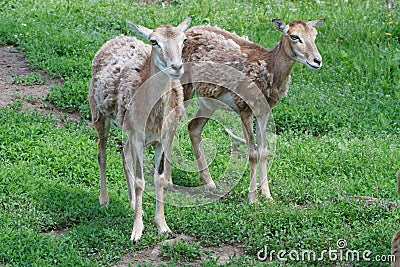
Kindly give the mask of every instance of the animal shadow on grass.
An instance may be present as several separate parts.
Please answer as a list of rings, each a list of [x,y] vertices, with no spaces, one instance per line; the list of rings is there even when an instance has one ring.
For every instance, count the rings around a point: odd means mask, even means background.
[[[128,216],[132,213],[127,205],[117,200],[113,201],[109,208],[102,207],[98,204],[98,200],[95,193],[82,189],[59,184],[42,186],[38,191],[34,193],[38,208],[43,214],[43,219],[39,222],[40,233],[50,233],[56,235],[58,239],[60,235],[68,234],[68,229],[75,228],[83,224],[88,228],[95,228],[94,231],[105,230],[111,227],[119,228],[123,231],[130,229],[132,219]]]

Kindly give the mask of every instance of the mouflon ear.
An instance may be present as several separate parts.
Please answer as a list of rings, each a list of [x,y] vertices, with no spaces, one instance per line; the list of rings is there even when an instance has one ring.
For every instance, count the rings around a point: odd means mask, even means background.
[[[320,20],[315,20],[307,22],[308,25],[313,27],[316,28],[324,23],[325,19],[318,19]]]
[[[189,17],[188,16],[185,20],[180,23],[177,27],[183,31],[185,31],[187,29],[191,22],[191,18]]]
[[[288,27],[282,20],[278,19],[273,19],[272,22],[277,30],[282,31],[280,32],[286,33],[288,31]]]
[[[154,31],[143,26],[135,24],[129,21],[127,21],[127,25],[131,27],[136,33],[148,40],[150,35],[150,34]]]

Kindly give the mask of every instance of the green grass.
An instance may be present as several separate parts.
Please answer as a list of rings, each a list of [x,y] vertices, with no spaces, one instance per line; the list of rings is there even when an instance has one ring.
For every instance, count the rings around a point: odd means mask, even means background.
[[[167,243],[163,244],[161,248],[161,252],[163,256],[170,260],[177,261],[183,260],[189,262],[198,259],[200,259],[202,255],[202,249],[199,242],[192,242],[194,243],[183,241],[184,240],[173,243]]]
[[[28,86],[31,85],[40,85],[45,83],[45,79],[42,77],[40,73],[34,72],[26,75],[17,75],[13,77],[13,81],[14,83]]]
[[[282,266],[278,260],[268,263],[257,260],[259,250],[323,250],[336,249],[338,239],[345,239],[349,250],[372,251],[372,257],[390,254],[390,239],[399,226],[400,211],[387,205],[364,206],[355,202],[349,196],[370,196],[398,203],[396,191],[396,173],[400,166],[400,123],[399,16],[394,12],[389,16],[383,1],[315,1],[242,1],[222,0],[157,2],[151,5],[139,4],[133,1],[40,1],[18,0],[0,4],[0,44],[15,45],[27,58],[31,67],[46,70],[51,76],[62,77],[63,86],[55,85],[46,98],[62,109],[81,112],[86,120],[89,116],[87,93],[91,75],[91,61],[95,53],[105,41],[122,33],[129,34],[125,19],[150,27],[166,23],[177,24],[187,16],[193,17],[192,25],[211,23],[249,37],[266,47],[274,47],[280,36],[269,21],[276,17],[288,22],[292,20],[326,18],[325,24],[320,27],[317,45],[323,58],[323,69],[314,72],[299,64],[294,66],[288,95],[272,110],[277,132],[276,149],[269,167],[270,186],[275,202],[261,201],[253,206],[247,203],[249,169],[244,168],[231,175],[236,182],[234,188],[223,198],[210,204],[187,207],[166,206],[166,219],[173,232],[193,235],[202,242],[200,246],[242,243],[247,255],[233,260],[226,266],[265,265]],[[129,208],[124,175],[118,150],[121,131],[115,128],[108,146],[108,183],[111,202],[107,210],[98,206],[98,178],[96,134],[86,121],[68,124],[58,129],[56,122],[35,112],[20,113],[20,103],[16,104],[0,111],[0,266],[113,266],[126,253],[152,246],[163,240],[152,223],[154,215],[154,201],[150,194],[144,195],[144,235],[138,244],[132,245],[129,240],[134,214]],[[216,180],[226,172],[231,144],[223,128],[227,125],[234,127],[235,134],[241,132],[236,115],[226,113],[206,125],[204,132],[212,161],[211,171]],[[171,266],[187,254],[193,260],[201,251],[196,245],[184,243],[164,250],[172,260]],[[175,165],[173,171],[174,182],[187,186],[200,185],[195,171]],[[192,163],[193,157],[187,134],[183,129],[175,139],[182,157]],[[325,258],[325,262],[287,261],[286,266],[334,265],[338,262]],[[40,78],[33,75],[13,78],[22,84],[39,82]],[[148,154],[146,178],[151,185],[152,150]],[[355,266],[382,266],[382,262],[350,262]],[[50,232],[65,229],[67,233],[57,237]],[[202,266],[215,266],[216,262],[208,258]]]

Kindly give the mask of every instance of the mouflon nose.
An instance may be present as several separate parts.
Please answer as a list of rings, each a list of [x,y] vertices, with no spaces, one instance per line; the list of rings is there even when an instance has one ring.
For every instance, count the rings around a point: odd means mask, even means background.
[[[181,70],[183,65],[181,64],[183,63],[173,63],[175,64],[171,64],[171,68],[177,71]]]
[[[318,64],[316,65],[321,65],[322,61],[322,59],[318,59],[316,58],[312,61],[314,61],[314,63]]]

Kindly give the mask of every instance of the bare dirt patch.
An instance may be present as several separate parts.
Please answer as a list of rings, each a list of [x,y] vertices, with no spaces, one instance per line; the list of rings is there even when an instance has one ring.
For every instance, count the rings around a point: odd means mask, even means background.
[[[34,70],[30,69],[23,55],[19,53],[15,47],[9,46],[0,46],[0,87],[1,91],[0,96],[0,107],[7,107],[15,101],[21,102],[22,106],[22,111],[29,109],[36,109],[45,115],[50,115],[57,119],[59,127],[60,126],[64,125],[66,121],[77,121],[81,119],[79,113],[66,113],[56,108],[55,106],[44,100],[50,90],[54,85],[62,83],[62,80],[57,78],[52,78],[45,72],[41,70]],[[39,73],[43,80],[43,84],[34,84],[28,85],[21,83],[17,83],[14,81],[14,77],[24,77],[33,73]]]
[[[180,262],[174,262],[175,266],[200,266],[202,261],[208,259],[212,259],[216,260],[219,265],[227,263],[233,258],[238,257],[244,255],[244,248],[240,245],[228,245],[224,244],[220,246],[214,246],[202,247],[203,254],[201,258],[189,262],[183,260]],[[127,254],[123,256],[120,262],[113,267],[125,267],[130,265],[133,266],[144,264],[146,263],[158,266],[159,265],[167,265],[170,263],[170,259],[163,256],[162,249],[162,243],[153,247],[134,252],[134,254]],[[187,242],[198,242],[195,237],[183,235],[180,235],[175,238],[163,242],[169,243],[175,243],[179,241],[184,240]]]
[[[67,230],[63,229],[59,230],[53,230],[46,232],[42,232],[42,234],[45,234],[50,235],[55,237],[56,241],[59,241],[62,236],[67,235]]]

